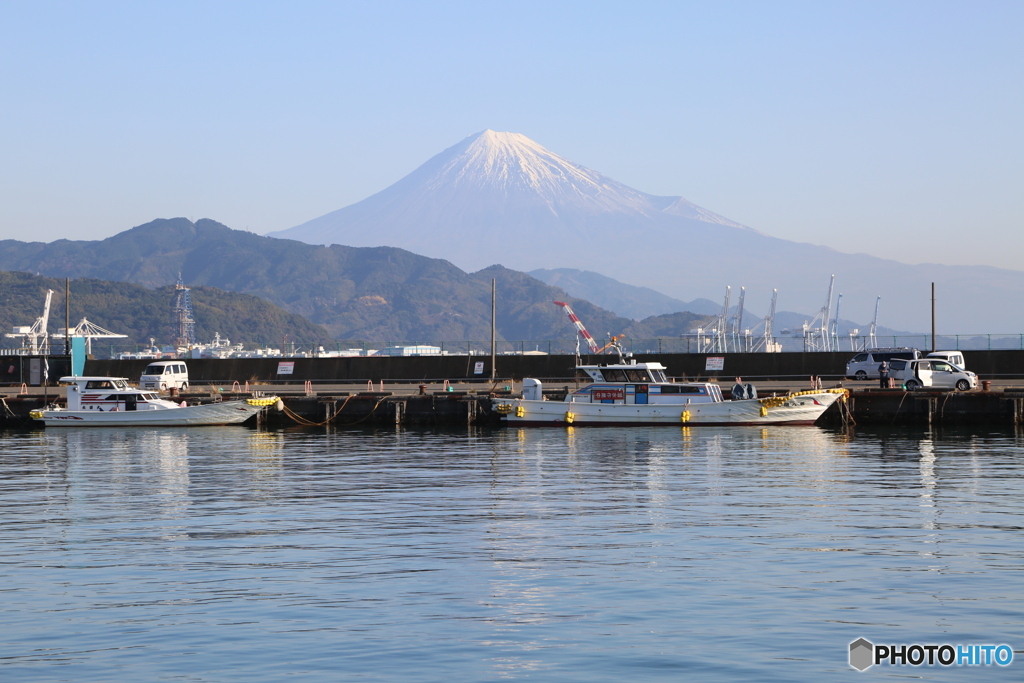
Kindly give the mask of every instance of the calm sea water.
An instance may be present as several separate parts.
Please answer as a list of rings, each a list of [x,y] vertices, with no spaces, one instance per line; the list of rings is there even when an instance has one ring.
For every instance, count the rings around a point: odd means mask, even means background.
[[[183,430],[129,429],[54,430],[0,435],[0,681],[556,680],[756,680],[813,681],[838,679],[1021,680],[1024,675],[1024,437],[1011,433],[830,432],[815,428],[567,429],[437,431],[261,431],[232,427]],[[877,667],[860,674],[847,665],[848,644],[861,636],[877,643],[1008,643],[1018,652],[1010,667]]]

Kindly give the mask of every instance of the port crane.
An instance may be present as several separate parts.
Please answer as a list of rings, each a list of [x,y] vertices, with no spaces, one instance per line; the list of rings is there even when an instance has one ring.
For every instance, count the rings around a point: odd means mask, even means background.
[[[830,326],[835,277],[833,273],[830,282],[826,303],[812,321],[803,324],[804,351],[831,351]]]
[[[758,328],[764,326],[758,340],[752,344],[750,351],[778,352],[782,349],[773,337],[773,329],[777,303],[777,289],[773,289],[773,293],[770,306],[768,313],[763,320],[755,325],[751,332],[756,332]]]
[[[50,347],[47,329],[53,290],[47,290],[43,313],[31,326],[14,326],[12,333],[7,333],[4,337],[22,339],[29,354],[36,355],[40,354],[47,355]]]
[[[92,354],[92,340],[100,338],[120,339],[127,338],[127,335],[114,333],[99,326],[83,318],[79,323],[66,334],[65,328],[61,328],[58,332],[51,335],[53,339],[62,339],[66,337],[84,337],[86,340],[86,354]]]
[[[579,339],[581,338],[586,341],[592,354],[596,354],[601,351],[600,347],[573,311],[568,303],[559,301],[554,301],[553,303],[562,307],[578,332],[576,352],[577,358],[579,355]]]
[[[843,295],[841,292],[837,298],[835,310],[835,315],[830,324],[830,342],[832,346],[829,350],[839,351],[839,321],[840,311]]]
[[[868,348],[877,348],[876,330],[879,307],[881,296],[877,296],[873,319],[869,327],[868,342]]]
[[[722,311],[710,322],[711,328],[697,327],[698,339],[698,353],[728,352],[728,338],[727,329],[729,321],[731,286],[727,286]]]

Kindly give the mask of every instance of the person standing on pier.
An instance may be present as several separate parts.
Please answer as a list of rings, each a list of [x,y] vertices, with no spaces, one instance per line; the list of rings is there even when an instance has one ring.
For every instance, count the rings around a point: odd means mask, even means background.
[[[883,360],[878,367],[880,383],[880,388],[889,388],[889,366],[887,362]]]
[[[735,383],[731,391],[731,396],[732,400],[742,400],[749,398],[746,393],[746,389],[743,384],[741,377],[735,377]]]

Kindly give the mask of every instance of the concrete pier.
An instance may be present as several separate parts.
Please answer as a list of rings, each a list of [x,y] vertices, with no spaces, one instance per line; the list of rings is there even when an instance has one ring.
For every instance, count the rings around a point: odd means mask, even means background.
[[[275,391],[269,387],[261,387],[264,392],[278,394],[282,399],[284,410],[269,409],[250,422],[270,427],[384,425],[456,426],[499,424],[498,416],[491,411],[491,397],[506,397],[518,394],[518,388],[491,392],[486,390],[424,391],[420,385],[395,386],[393,391]],[[820,419],[819,424],[828,426],[855,425],[896,426],[960,426],[979,425],[1012,427],[1024,424],[1024,387],[1007,387],[1000,391],[947,392],[940,391],[857,388],[853,390],[846,404],[836,403]],[[0,429],[42,429],[42,424],[29,418],[29,412],[53,403],[56,393],[51,387],[46,401],[40,389],[28,394],[14,394],[0,390]],[[179,396],[191,403],[197,403],[250,397],[248,393],[204,389]],[[763,385],[759,390],[763,397],[807,388],[802,386],[769,388]],[[544,392],[554,401],[564,397],[565,387]]]

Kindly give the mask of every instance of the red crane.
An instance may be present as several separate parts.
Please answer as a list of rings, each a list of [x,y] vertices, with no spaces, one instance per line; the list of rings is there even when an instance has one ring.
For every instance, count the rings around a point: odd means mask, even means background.
[[[589,346],[591,353],[596,354],[600,352],[600,347],[567,303],[559,301],[554,301],[555,304],[563,307],[569,318],[578,330],[579,336],[585,340]]]

